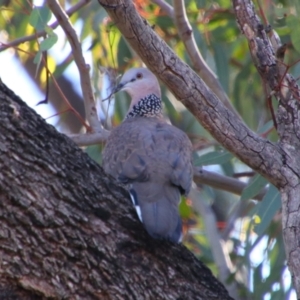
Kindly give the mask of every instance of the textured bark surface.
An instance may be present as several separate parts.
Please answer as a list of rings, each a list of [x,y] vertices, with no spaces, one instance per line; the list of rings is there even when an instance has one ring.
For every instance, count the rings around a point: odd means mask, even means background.
[[[276,56],[276,52],[281,49],[276,48],[276,38],[267,34],[270,29],[262,24],[256,14],[251,0],[232,0],[239,26],[248,40],[254,63],[268,91],[268,96],[275,95],[279,102],[279,106],[276,116],[279,139],[278,143],[274,143],[259,136],[253,132],[238,118],[224,107],[221,101],[212,93],[198,76],[186,64],[182,62],[170,48],[155,32],[150,24],[138,15],[131,0],[97,0],[104,7],[120,31],[145,63],[163,82],[172,92],[195,116],[204,127],[211,133],[213,137],[245,163],[265,177],[280,190],[282,199],[283,231],[288,263],[299,300],[300,298],[300,245],[299,241],[300,231],[300,139],[300,117],[299,113],[300,97],[299,88],[295,80],[286,73],[286,67]]]
[[[60,299],[231,299],[223,286],[201,262],[183,246],[153,239],[149,237],[138,220],[126,191],[117,185],[103,173],[102,169],[69,139],[47,124],[0,82],[0,255],[1,259],[0,278],[0,299],[43,299],[47,298]]]
[[[287,260],[288,265],[292,275],[293,283],[297,293],[298,299],[300,299],[300,246],[299,242],[300,232],[300,144],[300,92],[299,87],[295,79],[287,73],[288,69],[280,59],[276,57],[276,53],[281,52],[282,44],[278,43],[273,32],[265,28],[256,14],[254,7],[251,1],[247,0],[232,0],[239,25],[242,32],[248,40],[250,51],[257,69],[263,80],[269,94],[274,94],[280,104],[276,113],[277,130],[279,137],[278,144],[282,150],[282,165],[281,169],[282,181],[277,186],[281,192],[282,206],[283,238],[284,237]]]

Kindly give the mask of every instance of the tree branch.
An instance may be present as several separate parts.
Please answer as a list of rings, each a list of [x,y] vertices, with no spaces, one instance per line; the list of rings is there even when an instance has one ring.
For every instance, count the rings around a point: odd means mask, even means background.
[[[200,167],[194,167],[194,179],[193,177],[194,182],[198,185],[204,184],[212,187],[218,189],[233,193],[237,195],[241,195],[245,187],[246,188],[247,187],[247,183],[241,181],[234,178],[222,175],[215,172],[207,171]],[[255,200],[257,200],[261,201],[266,193],[266,189],[263,189],[259,194],[252,198]]]
[[[216,94],[226,107],[234,113],[236,117],[240,118],[239,114],[237,113],[235,109],[232,105],[227,95],[220,84],[220,83],[213,71],[209,67],[206,63],[198,48],[194,38],[193,30],[189,21],[186,13],[185,4],[183,0],[173,0],[173,7],[164,1],[158,0],[152,0],[152,2],[158,5],[170,18],[174,19],[176,25],[178,30],[179,35],[184,44],[188,54],[192,62],[193,68],[200,76],[210,89]]]
[[[67,136],[72,139],[78,146],[87,146],[99,144],[101,143],[105,143],[109,135],[109,131],[108,130],[104,130],[99,133],[95,133],[77,134],[71,134]]]
[[[93,132],[100,133],[104,131],[98,119],[94,96],[91,82],[89,72],[90,68],[85,62],[82,51],[81,45],[79,41],[76,33],[73,27],[70,22],[68,17],[61,7],[57,0],[48,0],[48,5],[51,10],[58,20],[60,25],[63,29],[69,41],[70,45],[72,49],[74,59],[79,71],[80,79],[83,95],[87,120],[88,120]]]
[[[282,151],[279,146],[271,142],[260,137],[253,132],[230,111],[227,110],[219,99],[211,92],[200,78],[184,63],[175,54],[157,34],[153,30],[151,26],[137,14],[133,4],[130,0],[115,0],[113,1],[103,0],[99,3],[104,5],[104,7],[114,21],[116,25],[133,48],[138,53],[149,69],[157,75],[173,93],[195,116],[202,125],[225,147],[245,163],[268,179],[277,186],[286,182],[286,178],[283,178],[281,171],[282,163]]]
[[[240,118],[239,114],[236,111],[232,105],[228,97],[222,87],[217,77],[214,73],[209,67],[206,63],[197,46],[194,36],[192,27],[189,21],[186,13],[185,4],[184,0],[173,0],[174,13],[174,17],[175,23],[177,27],[179,35],[184,44],[188,54],[192,62],[193,69],[199,74],[201,78],[206,84],[216,95],[223,103],[226,107],[234,113],[237,118]]]
[[[174,17],[174,10],[172,6],[170,4],[163,0],[152,0],[152,2],[158,5],[169,17],[173,19]]]

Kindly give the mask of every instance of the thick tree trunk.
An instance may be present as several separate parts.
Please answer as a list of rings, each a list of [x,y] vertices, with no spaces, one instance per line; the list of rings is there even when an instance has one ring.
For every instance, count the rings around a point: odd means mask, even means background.
[[[279,103],[276,115],[277,130],[279,137],[278,145],[282,156],[280,170],[281,179],[276,185],[281,192],[282,206],[282,214],[283,234],[288,265],[292,275],[293,283],[297,293],[298,299],[300,299],[300,246],[299,242],[300,230],[300,163],[300,124],[299,120],[300,102],[300,90],[296,80],[287,73],[288,67],[282,62],[283,58],[278,53],[284,53],[285,48],[276,37],[277,33],[270,30],[266,30],[257,15],[252,2],[249,0],[233,0],[233,4],[239,25],[242,32],[248,40],[250,51],[257,69],[262,78],[268,93],[267,97],[275,96]]]
[[[274,143],[258,135],[252,131],[238,118],[231,111],[227,110],[220,100],[211,92],[200,78],[184,63],[180,60],[172,50],[155,32],[152,26],[139,16],[131,0],[97,0],[105,9],[120,31],[150,70],[154,72],[183,104],[187,107],[216,140],[250,167],[265,177],[280,190],[282,198],[283,232],[288,263],[299,300],[300,298],[300,246],[299,242],[300,230],[300,163],[300,124],[299,120],[300,100],[300,90],[296,81],[287,73],[287,69],[278,53],[284,52],[274,33],[262,24],[257,15],[251,0],[233,0],[233,5],[241,32],[246,36],[254,63],[268,92],[266,96],[270,98],[274,95],[280,104],[276,114],[279,143]]]
[[[159,299],[231,299],[222,284],[213,277],[212,273],[183,246],[153,239],[149,237],[138,220],[125,189],[117,185],[103,173],[102,169],[69,139],[47,124],[0,82],[0,223],[0,252],[1,262],[0,299]]]

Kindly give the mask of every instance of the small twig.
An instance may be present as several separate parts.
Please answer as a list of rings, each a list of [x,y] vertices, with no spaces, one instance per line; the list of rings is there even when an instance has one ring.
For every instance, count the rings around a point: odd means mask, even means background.
[[[103,129],[100,133],[83,134],[79,134],[69,135],[69,139],[70,138],[79,146],[88,146],[106,142],[107,139],[110,133],[108,130]]]
[[[213,91],[229,110],[230,110],[240,119],[241,119],[239,115],[234,108],[231,103],[227,95],[223,89],[217,77],[214,73],[209,67],[206,63],[201,53],[198,48],[194,37],[192,28],[190,24],[186,13],[185,4],[184,0],[173,0],[174,16],[174,20],[177,27],[178,31],[180,37],[183,42],[195,70],[200,76],[211,90]]]
[[[77,110],[74,109],[67,98],[64,94],[60,87],[55,78],[51,72],[48,72],[48,73],[51,77],[56,88],[58,92],[64,101],[68,106],[69,108],[80,121],[81,123],[86,129],[88,131],[90,130],[88,125],[87,125],[85,121],[77,111]]]
[[[272,95],[271,95],[267,97],[267,103],[269,110],[271,113],[272,118],[275,129],[277,130],[277,124],[276,117],[272,102]]]
[[[39,101],[36,105],[37,106],[43,104],[47,104],[49,99],[49,82],[50,72],[48,66],[48,53],[49,52],[45,51],[43,60],[44,62],[45,71],[46,79],[46,84],[45,96],[44,100]]]
[[[81,45],[75,30],[70,22],[68,17],[61,7],[57,0],[48,0],[48,5],[51,10],[56,17],[64,31],[69,41],[70,45],[72,49],[74,59],[76,64],[79,71],[80,79],[84,101],[87,119],[90,125],[93,132],[100,132],[103,130],[101,124],[98,119],[97,112],[95,105],[95,101],[89,72],[91,68],[86,64],[83,55]]]
[[[235,173],[232,175],[234,178],[247,177],[252,177],[257,173],[253,171],[248,171],[250,172],[243,172]]]

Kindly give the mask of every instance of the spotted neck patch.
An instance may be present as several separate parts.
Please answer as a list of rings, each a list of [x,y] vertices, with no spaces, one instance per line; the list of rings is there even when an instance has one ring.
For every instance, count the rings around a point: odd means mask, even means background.
[[[160,115],[162,111],[162,106],[160,98],[153,94],[151,94],[146,97],[141,99],[137,104],[133,106],[132,110],[127,114],[126,118],[139,117],[154,117]]]

